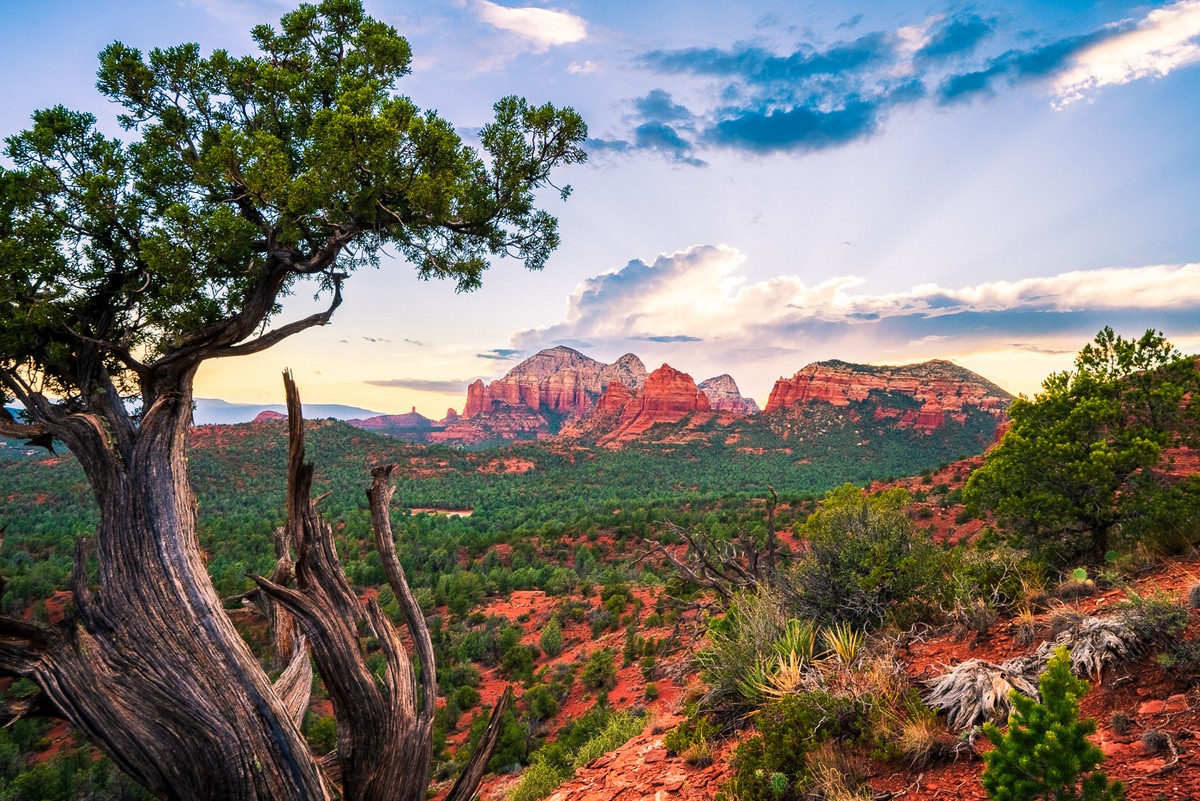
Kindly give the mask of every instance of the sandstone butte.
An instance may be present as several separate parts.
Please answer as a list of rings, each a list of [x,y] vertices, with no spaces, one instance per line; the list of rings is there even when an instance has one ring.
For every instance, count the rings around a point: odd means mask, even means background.
[[[780,377],[772,390],[763,414],[768,414],[800,404],[824,402],[837,407],[871,399],[872,393],[889,393],[911,397],[922,403],[918,409],[899,409],[880,402],[873,413],[877,419],[891,417],[898,418],[897,426],[929,431],[941,427],[949,420],[965,422],[967,407],[978,408],[998,418],[1003,416],[1012,397],[1009,393],[974,373],[947,361],[936,360],[918,364],[893,367],[862,366],[833,360],[808,365],[789,379]]]
[[[715,411],[730,412],[739,415],[747,415],[756,414],[760,411],[757,403],[751,398],[743,397],[734,379],[728,374],[723,374],[703,381],[697,386],[708,398],[711,409]]]
[[[635,390],[641,387],[647,377],[645,366],[636,355],[626,354],[610,365],[597,361],[565,346],[559,346],[538,353],[516,366],[503,377],[487,385],[479,379],[468,387],[466,404],[461,416],[468,419],[506,407],[523,407],[535,411],[546,411],[569,417],[581,417],[590,413],[606,387],[615,381]]]
[[[709,397],[699,389],[690,375],[664,364],[648,376],[640,392],[635,394],[624,388],[612,387],[601,400],[600,406],[612,415],[620,404],[620,415],[615,420],[615,425],[607,431],[597,431],[597,441],[601,444],[624,442],[636,439],[654,425],[661,423],[677,423],[694,413],[711,411]]]

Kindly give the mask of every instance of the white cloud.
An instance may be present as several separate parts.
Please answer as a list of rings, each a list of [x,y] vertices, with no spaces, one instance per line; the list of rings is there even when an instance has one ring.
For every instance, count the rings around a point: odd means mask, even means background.
[[[1114,36],[1084,50],[1075,57],[1073,65],[1058,76],[1054,83],[1054,90],[1061,105],[1084,98],[1088,91],[1108,85],[1124,84],[1142,78],[1165,76],[1174,69],[1200,61],[1200,0],[1185,0],[1178,3],[1151,11],[1128,31]]]
[[[485,0],[474,0],[473,9],[483,21],[496,28],[513,34],[525,40],[536,53],[544,52],[551,47],[582,41],[587,35],[586,22],[581,18],[566,11],[531,7],[511,8]]]
[[[1177,338],[1196,334],[1200,323],[1192,311],[1200,305],[1200,264],[1108,268],[950,288],[926,283],[898,293],[870,293],[863,278],[837,275],[811,286],[792,274],[752,283],[739,274],[746,257],[733,247],[709,244],[659,256],[652,261],[634,260],[621,268],[583,281],[569,297],[565,319],[548,327],[515,332],[511,343],[527,352],[569,341],[606,359],[632,349],[651,363],[663,357],[680,369],[702,374],[723,372],[735,365],[750,375],[752,390],[763,394],[771,378],[819,357],[888,362],[934,358],[965,358],[1021,342],[1059,352],[1084,344],[1101,326],[1117,320],[1133,334],[1154,326]],[[1030,385],[1009,384],[1023,390],[1039,383],[1045,372],[1032,376]]]
[[[572,74],[586,75],[595,73],[599,70],[599,66],[591,60],[587,60],[582,63],[576,62],[572,62],[568,67],[568,72]]]

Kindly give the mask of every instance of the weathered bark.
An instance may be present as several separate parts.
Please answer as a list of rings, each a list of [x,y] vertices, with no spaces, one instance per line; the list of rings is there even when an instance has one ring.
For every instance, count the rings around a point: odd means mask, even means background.
[[[115,431],[96,415],[49,416],[49,428],[79,457],[101,507],[96,539],[77,550],[74,578],[75,619],[53,627],[34,626],[12,618],[0,618],[0,673],[28,677],[43,689],[37,705],[69,721],[129,774],[162,799],[185,801],[328,801],[337,795],[330,776],[340,777],[347,801],[423,801],[429,781],[436,672],[428,632],[396,559],[387,512],[390,468],[376,471],[371,494],[377,542],[422,662],[422,693],[398,633],[374,601],[361,604],[338,563],[331,528],[320,519],[310,495],[313,466],[305,463],[299,397],[289,376],[285,378],[290,416],[288,523],[277,543],[278,563],[271,579],[253,577],[266,598],[258,600],[276,629],[276,657],[286,668],[274,685],[232,625],[204,568],[196,535],[195,502],[187,482],[183,443],[191,411],[190,376],[184,393],[159,392],[137,428]],[[298,729],[311,684],[310,651],[330,693],[338,723],[337,757],[316,761]],[[494,710],[488,734],[452,792],[457,801],[473,796],[512,696],[508,692]],[[366,664],[365,637],[379,646],[388,663],[380,681]],[[9,717],[37,710],[8,710]]]
[[[73,583],[76,621],[56,628],[33,627],[13,620],[0,621],[0,670],[33,679],[60,714],[137,780],[162,799],[287,799],[323,801],[332,797],[289,711],[223,610],[202,562],[195,529],[195,502],[187,481],[183,442],[191,412],[190,391],[159,395],[142,420],[135,437],[112,436],[98,417],[77,414],[57,435],[66,440],[90,479],[100,507],[100,522],[90,550],[98,566],[94,577],[88,574],[84,549],[79,551]]]
[[[264,593],[295,615],[311,646],[312,655],[330,696],[338,728],[337,769],[346,801],[423,801],[429,783],[436,690],[436,671],[431,640],[423,617],[407,585],[394,548],[388,510],[392,491],[389,481],[393,466],[374,469],[372,488],[368,491],[377,546],[389,581],[405,615],[419,657],[422,673],[420,693],[413,665],[397,631],[374,599],[362,603],[338,563],[331,526],[321,519],[311,498],[312,464],[305,462],[304,433],[298,393],[289,373],[285,375],[289,419],[288,538],[295,553],[295,590],[259,576],[252,577]],[[464,801],[473,795],[499,731],[499,723],[512,697],[507,692],[493,711],[489,732],[460,779]],[[367,637],[386,658],[383,675],[377,677],[368,664],[362,642]]]

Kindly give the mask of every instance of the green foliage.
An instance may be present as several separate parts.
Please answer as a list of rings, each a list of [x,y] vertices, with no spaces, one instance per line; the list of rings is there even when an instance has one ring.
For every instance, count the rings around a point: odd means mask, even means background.
[[[1200,386],[1194,361],[1180,355],[1160,333],[1149,329],[1140,339],[1127,340],[1105,327],[1077,356],[1074,370],[1049,376],[1034,399],[1018,398],[1010,408],[1011,428],[967,483],[964,496],[969,504],[991,510],[1019,541],[1037,549],[1046,560],[1062,565],[1085,556],[1098,564],[1127,523],[1135,523],[1127,533],[1150,538],[1159,530],[1170,536],[1179,536],[1179,519],[1195,520],[1200,513],[1200,484],[1172,482],[1152,470],[1185,427],[1183,397]],[[1170,499],[1150,520],[1144,513],[1159,498]]]
[[[663,738],[663,744],[669,754],[680,755],[685,753],[694,745],[707,743],[719,733],[719,727],[714,724],[711,719],[699,712],[692,706],[687,712],[685,720],[666,733]]]
[[[993,801],[1016,801],[1080,799],[1084,801],[1117,801],[1125,797],[1120,782],[1110,782],[1104,772],[1096,769],[1104,758],[1101,750],[1087,738],[1097,730],[1094,719],[1079,720],[1079,699],[1088,691],[1089,683],[1072,675],[1069,654],[1061,647],[1050,660],[1039,681],[1041,702],[1013,693],[1013,709],[1006,733],[989,723],[984,725],[984,733],[996,748],[984,754],[985,768],[981,776],[983,786]]]
[[[696,661],[701,670],[701,676],[709,686],[702,700],[705,709],[724,718],[730,718],[751,711],[761,699],[757,685],[762,679],[760,666],[776,659],[776,645],[787,630],[787,617],[780,597],[775,591],[764,589],[756,593],[736,596],[723,617],[710,620],[707,646],[696,652]]]
[[[551,687],[545,684],[537,684],[524,694],[524,700],[527,705],[529,716],[533,721],[542,721],[557,715],[560,709],[560,703]]]
[[[723,794],[741,801],[771,801],[779,798],[798,799],[811,778],[809,757],[816,747],[826,740],[861,737],[869,728],[869,719],[865,709],[851,699],[822,692],[809,692],[785,696],[766,704],[755,718],[756,734],[739,745],[733,756],[734,773],[723,789]],[[787,780],[775,779],[777,775]]]
[[[808,540],[809,550],[787,575],[802,615],[824,623],[846,623],[860,628],[878,626],[889,620],[905,625],[932,616],[948,589],[946,550],[936,547],[923,535],[913,531],[905,510],[912,497],[902,488],[868,495],[849,483],[827,494],[819,507],[804,524],[800,534]]]
[[[337,748],[337,732],[336,719],[332,715],[316,716],[310,713],[305,716],[304,734],[309,744],[317,754],[326,754]]]
[[[564,647],[564,638],[562,626],[557,616],[552,616],[542,631],[539,642],[542,651],[551,658],[559,656],[562,652]]]
[[[150,801],[152,796],[129,779],[106,758],[94,759],[90,748],[71,745],[52,757],[41,756],[37,761],[30,761],[30,751],[43,750],[49,744],[44,735],[47,726],[44,721],[20,719],[0,729],[0,801],[121,801]]]
[[[118,389],[130,389],[131,349],[147,364],[193,342],[204,326],[223,325],[252,305],[249,330],[280,309],[275,298],[307,277],[331,294],[343,274],[377,262],[382,248],[395,248],[425,278],[450,278],[461,290],[477,287],[490,259],[510,254],[539,269],[558,242],[556,220],[535,207],[535,191],[548,184],[552,167],[583,161],[586,126],[575,112],[507,97],[494,105],[495,119],[480,130],[483,154],[464,144],[448,121],[419,109],[397,89],[397,81],[410,71],[411,47],[392,27],[366,16],[359,0],[327,0],[284,15],[278,30],[262,24],[251,32],[260,53],[237,57],[219,49],[205,58],[194,43],[142,53],[117,41],[101,52],[97,88],[124,109],[120,124],[137,132],[131,145],[98,132],[93,116],[59,107],[35,112],[31,129],[6,139],[10,167],[0,173],[0,367],[33,366],[50,393],[91,403],[89,383],[107,370]]]
[[[1130,591],[1126,601],[1121,605],[1126,623],[1136,634],[1139,641],[1159,646],[1168,646],[1178,641],[1189,623],[1190,617],[1188,611],[1181,602],[1162,592],[1154,592],[1146,597]]]
[[[511,707],[505,712],[499,737],[488,764],[488,770],[492,772],[510,771],[527,762],[529,752],[530,738],[528,724],[521,723]],[[490,710],[479,714],[472,720],[467,742],[467,748],[459,755],[465,758],[466,754],[473,753],[481,740],[490,716]]]
[[[605,648],[592,653],[585,664],[580,680],[584,687],[594,691],[611,689],[616,686],[617,676],[613,652],[609,649]]]

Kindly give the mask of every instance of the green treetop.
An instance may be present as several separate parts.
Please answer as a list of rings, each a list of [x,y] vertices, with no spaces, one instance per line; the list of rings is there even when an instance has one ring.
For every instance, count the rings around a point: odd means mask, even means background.
[[[1182,356],[1159,332],[1150,330],[1137,340],[1127,340],[1106,327],[1077,356],[1074,370],[1050,375],[1034,399],[1018,398],[1010,408],[1011,426],[999,445],[988,454],[983,467],[975,471],[963,491],[966,502],[990,509],[1024,542],[1055,561],[1064,562],[1083,556],[1102,560],[1115,533],[1146,511],[1148,500],[1169,490],[1171,486],[1151,469],[1160,463],[1165,449],[1189,433],[1186,395],[1200,386],[1194,358]],[[1190,498],[1193,508],[1200,499]]]

